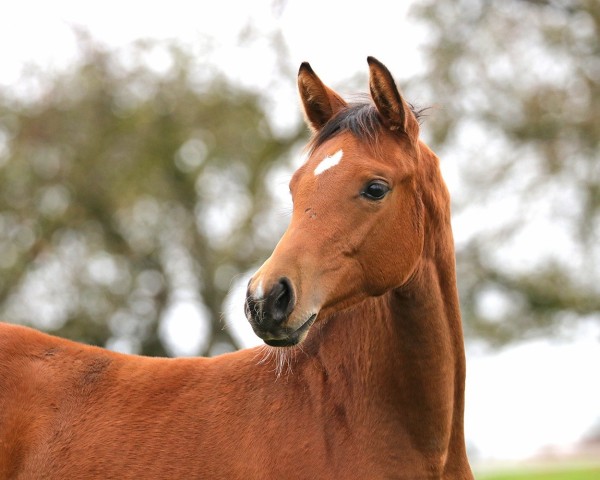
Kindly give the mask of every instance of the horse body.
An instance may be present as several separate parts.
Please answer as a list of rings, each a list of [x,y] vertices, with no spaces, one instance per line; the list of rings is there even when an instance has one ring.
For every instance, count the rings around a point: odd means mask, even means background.
[[[295,200],[291,224],[271,256],[250,281],[246,306],[248,318],[256,333],[271,345],[210,358],[158,359],[120,354],[60,339],[22,327],[0,324],[0,478],[30,479],[87,478],[209,478],[213,479],[334,478],[472,479],[466,456],[463,431],[465,359],[456,285],[448,193],[440,176],[437,157],[418,139],[418,125],[397,91],[386,68],[371,58],[371,92],[378,111],[341,118],[351,110],[337,94],[323,85],[306,63],[300,68],[299,85],[307,119],[315,134],[308,159],[289,183]],[[374,137],[366,143],[357,130]]]
[[[263,354],[259,348],[208,359],[159,359],[124,355],[59,339],[22,327],[1,324],[0,393],[0,478],[32,479],[97,478],[215,478],[402,478],[397,468],[401,462],[422,463],[432,460],[413,455],[410,435],[403,438],[402,413],[389,392],[378,390],[352,372],[370,357],[368,349],[358,350],[351,364],[325,352],[308,350],[294,354],[293,365],[278,376],[270,363],[257,364]],[[348,319],[341,317],[327,324],[323,336],[328,336]],[[374,316],[384,310],[375,300],[369,309]],[[337,339],[351,348],[348,330]]]

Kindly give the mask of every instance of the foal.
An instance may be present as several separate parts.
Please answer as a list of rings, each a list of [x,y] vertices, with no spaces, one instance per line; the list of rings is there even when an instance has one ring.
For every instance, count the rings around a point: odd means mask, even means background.
[[[31,479],[183,478],[224,479],[472,479],[463,436],[465,358],[456,284],[448,193],[439,172],[437,156],[418,138],[418,121],[399,93],[387,68],[370,56],[370,88],[373,103],[350,105],[323,84],[306,62],[300,68],[298,85],[307,121],[314,133],[307,160],[289,182],[295,206],[290,225],[272,254],[249,282],[245,311],[254,330],[275,352],[285,351],[292,372],[277,380],[270,365],[256,361],[261,350],[246,350],[213,358],[161,359],[124,355],[52,337],[23,327],[0,324],[0,478]]]

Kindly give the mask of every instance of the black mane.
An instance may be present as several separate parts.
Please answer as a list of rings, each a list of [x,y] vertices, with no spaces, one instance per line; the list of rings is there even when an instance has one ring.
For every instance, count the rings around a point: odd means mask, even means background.
[[[354,135],[359,140],[364,141],[375,147],[377,135],[384,126],[382,119],[375,106],[369,102],[362,101],[362,102],[349,104],[348,107],[343,109],[327,122],[322,129],[317,132],[310,143],[310,149],[313,150],[317,148],[328,140],[343,132],[347,131]],[[412,113],[419,122],[423,116],[423,112],[427,109],[416,109],[411,105],[409,105]]]

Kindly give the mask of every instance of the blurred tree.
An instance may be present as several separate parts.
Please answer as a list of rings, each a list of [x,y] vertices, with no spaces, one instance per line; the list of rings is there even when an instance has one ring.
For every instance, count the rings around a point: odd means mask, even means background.
[[[184,304],[209,324],[208,339],[199,354],[209,354],[235,348],[235,341],[221,322],[223,303],[233,278],[264,258],[287,222],[265,218],[273,200],[266,183],[272,180],[273,161],[282,159],[306,130],[301,125],[286,136],[275,135],[268,124],[263,99],[256,93],[242,90],[211,71],[208,75],[181,47],[141,41],[126,51],[113,51],[95,44],[87,35],[80,33],[81,59],[66,73],[30,72],[27,81],[35,93],[29,98],[0,91],[0,316],[6,321],[29,323],[65,337],[139,353],[156,355],[175,354],[158,325],[179,305]]]
[[[126,51],[110,51],[81,34],[81,60],[68,71],[53,75],[33,70],[15,92],[0,91],[0,318],[28,324],[91,343],[149,354],[174,353],[158,327],[180,304],[189,306],[210,325],[207,342],[198,353],[208,354],[235,347],[235,342],[220,321],[231,279],[264,258],[287,223],[273,215],[273,175],[305,132],[303,124],[286,134],[275,134],[268,122],[265,98],[256,92],[246,91],[196,63],[190,54],[178,46],[141,42]],[[435,105],[423,134],[440,155],[446,176],[453,185],[460,289],[467,335],[499,344],[524,337],[558,331],[583,319],[598,321],[600,314],[600,41],[600,3],[592,0],[425,0],[417,4],[416,14],[429,28],[425,73],[406,88],[411,97]],[[274,43],[279,64],[286,56],[281,39]]]
[[[467,334],[499,343],[534,335],[569,330],[581,320],[600,321],[600,101],[600,3],[596,0],[468,0],[450,1],[428,0],[418,3],[414,13],[430,28],[425,50],[428,63],[424,74],[411,88],[441,105],[431,116],[425,129],[455,184],[455,214],[460,285]],[[451,164],[458,165],[453,175]]]

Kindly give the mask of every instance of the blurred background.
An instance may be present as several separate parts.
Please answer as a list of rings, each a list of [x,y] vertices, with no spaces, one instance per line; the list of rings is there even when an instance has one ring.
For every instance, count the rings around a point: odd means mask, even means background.
[[[4,7],[0,26],[0,318],[113,350],[150,355],[213,355],[257,344],[243,315],[243,292],[249,275],[266,258],[287,225],[291,206],[286,187],[308,136],[296,94],[296,71],[306,59],[325,82],[343,94],[367,90],[367,55],[374,55],[389,67],[410,102],[428,109],[421,133],[438,154],[452,195],[459,281],[468,357],[466,430],[471,458],[482,478],[522,478],[495,476],[494,469],[525,469],[540,478],[553,478],[547,469],[586,469],[600,479],[600,2],[596,0],[434,0],[349,2],[302,0],[191,2],[40,2],[23,0]]]

